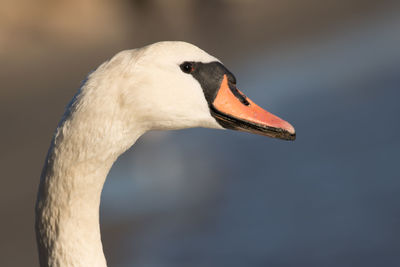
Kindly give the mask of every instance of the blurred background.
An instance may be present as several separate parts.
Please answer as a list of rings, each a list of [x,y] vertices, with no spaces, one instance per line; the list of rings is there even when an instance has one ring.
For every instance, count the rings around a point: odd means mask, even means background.
[[[238,132],[203,129],[148,133],[114,164],[102,194],[101,225],[104,250],[110,266],[171,267],[186,266],[400,266],[400,174],[399,170],[400,130],[400,1],[379,0],[320,0],[245,1],[235,0],[199,1],[91,0],[27,1],[0,0],[0,159],[1,168],[0,193],[0,266],[38,266],[34,229],[34,204],[41,170],[52,135],[65,107],[89,72],[120,50],[138,47],[161,40],[183,40],[193,43],[222,60],[237,77],[239,88],[261,106],[291,122],[296,127],[298,139],[293,143]]]

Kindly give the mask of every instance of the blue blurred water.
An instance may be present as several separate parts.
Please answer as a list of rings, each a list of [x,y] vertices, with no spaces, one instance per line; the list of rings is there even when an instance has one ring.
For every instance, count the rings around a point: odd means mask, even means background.
[[[257,103],[294,124],[298,135],[296,142],[286,142],[238,132],[197,129],[164,133],[151,133],[145,136],[114,165],[103,193],[102,220],[107,226],[130,220],[141,225],[141,232],[134,231],[127,233],[121,247],[124,257],[120,266],[175,266],[400,266],[400,174],[399,170],[400,90],[400,20],[392,18],[358,25],[344,32],[329,34],[324,38],[279,48],[274,51],[260,51],[255,55],[249,55],[249,62],[229,68],[236,74],[240,88]]]

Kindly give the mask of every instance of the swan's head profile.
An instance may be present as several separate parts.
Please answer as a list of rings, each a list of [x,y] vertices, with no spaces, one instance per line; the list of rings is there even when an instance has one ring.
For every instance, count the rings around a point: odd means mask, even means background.
[[[194,127],[220,128],[235,129],[288,140],[295,140],[295,130],[289,123],[269,113],[255,104],[236,88],[236,78],[219,60],[197,47],[186,42],[160,42],[138,49],[122,51],[101,66],[89,76],[86,87],[93,88],[100,92],[99,102],[96,108],[113,109],[104,111],[105,116],[113,115],[112,120],[126,124],[124,131],[131,125],[136,128],[141,127],[144,131],[178,129]]]
[[[113,162],[144,133],[149,130],[163,130],[201,127],[239,130],[289,140],[295,140],[295,130],[289,123],[269,113],[255,104],[236,88],[236,80],[233,74],[217,59],[193,45],[182,42],[161,42],[138,49],[120,52],[93,72],[89,76],[69,105],[56,131],[43,168],[36,207],[36,230],[41,266],[106,266],[100,237],[99,214],[100,197],[104,182]]]

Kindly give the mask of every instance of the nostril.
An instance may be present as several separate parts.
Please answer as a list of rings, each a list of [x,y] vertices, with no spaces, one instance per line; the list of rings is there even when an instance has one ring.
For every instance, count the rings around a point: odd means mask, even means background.
[[[251,105],[250,104],[247,99],[247,97],[243,94],[239,92],[240,96],[241,94],[241,100],[240,98],[241,103],[247,106]]]
[[[251,105],[250,104],[247,100],[247,97],[239,92],[239,93],[241,96],[239,99],[241,103],[247,106]]]
[[[250,104],[247,99],[247,97],[236,88],[237,87],[232,84],[229,84],[229,87],[231,91],[238,100],[243,104],[247,106],[251,105]]]

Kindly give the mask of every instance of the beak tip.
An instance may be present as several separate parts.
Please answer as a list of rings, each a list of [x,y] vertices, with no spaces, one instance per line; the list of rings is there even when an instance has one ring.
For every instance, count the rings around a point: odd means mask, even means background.
[[[296,134],[295,128],[290,124],[288,125],[291,126],[287,128],[287,130],[290,134],[295,136]]]
[[[289,123],[285,121],[285,123],[284,127],[281,128],[287,133],[287,140],[294,141],[296,138],[296,132],[294,127]]]
[[[296,134],[295,131],[292,135],[291,133],[291,139],[289,140],[294,141],[296,140]]]
[[[294,126],[292,126],[289,122],[285,121],[282,122],[284,122],[283,124],[285,125],[281,125],[284,127],[281,127],[291,135],[296,136],[296,132]]]

